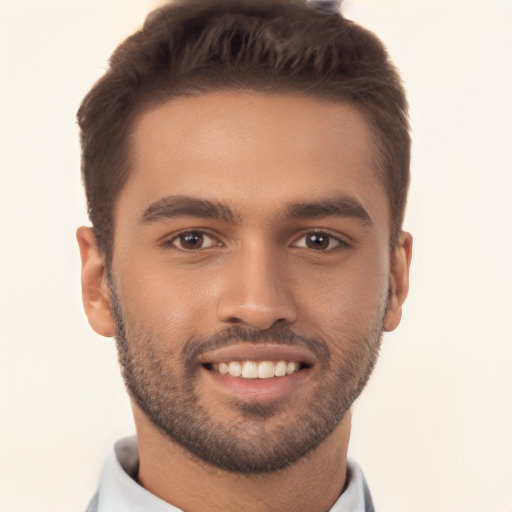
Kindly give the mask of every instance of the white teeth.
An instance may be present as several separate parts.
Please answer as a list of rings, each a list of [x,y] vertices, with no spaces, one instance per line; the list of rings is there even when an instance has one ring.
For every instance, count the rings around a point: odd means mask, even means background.
[[[264,361],[258,364],[258,378],[263,379],[270,378],[274,377],[275,370],[274,369],[274,365],[272,362],[268,361]]]
[[[242,365],[237,361],[233,361],[229,363],[228,367],[229,375],[236,377],[237,377],[241,376],[242,372]]]
[[[284,376],[286,375],[287,365],[288,364],[284,361],[279,361],[275,366],[274,372],[275,376],[279,377]]]
[[[242,377],[248,379],[253,379],[258,378],[258,363],[257,363],[253,361],[246,361],[243,363],[242,370]]]
[[[297,363],[292,362],[288,362],[287,365],[286,371],[287,375],[291,375],[292,374],[298,369],[297,364]]]
[[[281,377],[292,374],[300,369],[300,364],[296,362],[292,362],[280,361],[276,362],[270,361],[242,361],[231,361],[212,364],[212,370],[224,375],[228,375],[235,377],[241,377],[247,379],[266,379],[276,377]]]

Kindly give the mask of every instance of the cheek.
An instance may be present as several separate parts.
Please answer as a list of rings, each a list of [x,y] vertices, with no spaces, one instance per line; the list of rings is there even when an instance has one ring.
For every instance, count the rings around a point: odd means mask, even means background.
[[[387,299],[389,282],[386,259],[377,265],[375,259],[366,262],[363,257],[341,268],[316,273],[308,278],[305,275],[301,282],[300,305],[301,316],[308,324],[313,325],[319,330],[318,334],[322,335],[329,339],[349,339],[356,334],[360,336],[369,336],[375,328],[382,320]]]
[[[194,270],[190,267],[183,270],[164,268],[157,266],[143,265],[139,271],[133,266],[120,276],[124,309],[127,315],[137,323],[143,325],[159,338],[167,338],[171,335],[185,338],[202,332],[202,324],[206,319],[207,314],[212,312],[214,300],[211,295],[215,287],[212,281],[208,281],[202,273]]]

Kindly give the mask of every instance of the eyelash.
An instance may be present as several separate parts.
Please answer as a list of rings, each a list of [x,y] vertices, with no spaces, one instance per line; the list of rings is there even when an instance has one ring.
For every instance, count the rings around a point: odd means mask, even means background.
[[[181,232],[164,242],[165,247],[173,248],[179,251],[188,252],[196,252],[217,247],[223,247],[223,243],[218,240],[215,236],[203,230],[189,230]],[[350,247],[348,243],[342,239],[331,234],[325,231],[315,230],[303,233],[292,245],[292,247],[326,253],[343,248]],[[199,248],[190,248],[180,247],[176,244],[181,240],[182,244],[187,236],[194,237],[204,240]],[[327,239],[328,243],[327,247],[316,248],[309,246],[306,237],[317,237],[320,239]],[[209,240],[207,248],[204,245],[205,238]],[[305,240],[303,244],[298,244],[303,239]],[[334,242],[334,247],[332,246]]]
[[[342,239],[329,233],[329,232],[318,230],[313,230],[302,234],[293,245],[302,249],[309,249],[314,251],[323,252],[329,252],[337,250],[343,248],[349,247],[348,243]],[[309,247],[307,245],[307,241],[304,242],[304,245],[300,246],[298,244],[299,241],[307,237],[316,236],[320,238],[328,238],[328,247],[321,249]],[[334,247],[331,246],[333,242],[336,244]]]
[[[201,230],[188,230],[179,233],[175,236],[170,239],[165,241],[164,244],[166,247],[170,247],[180,251],[187,252],[194,252],[215,247],[219,247],[224,246],[216,237],[209,233],[205,231]],[[178,247],[176,243],[181,239],[182,243],[187,235],[210,240],[210,244],[208,247],[204,247],[203,244],[197,249],[192,248]]]

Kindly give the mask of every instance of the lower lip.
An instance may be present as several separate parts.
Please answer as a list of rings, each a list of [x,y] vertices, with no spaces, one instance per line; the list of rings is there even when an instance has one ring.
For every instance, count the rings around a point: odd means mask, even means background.
[[[246,379],[223,374],[202,368],[202,371],[206,376],[213,387],[222,392],[237,396],[243,399],[265,401],[276,400],[284,397],[294,392],[309,376],[311,369],[308,368],[300,370],[291,375],[264,379]]]

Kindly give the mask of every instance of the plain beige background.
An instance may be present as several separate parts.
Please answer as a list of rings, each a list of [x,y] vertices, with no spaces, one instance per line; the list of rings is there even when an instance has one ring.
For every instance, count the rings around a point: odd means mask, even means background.
[[[351,454],[363,466],[380,512],[512,512],[512,133],[512,5],[510,1],[345,0],[345,14],[381,35],[403,75],[409,92],[414,133],[413,179],[406,227],[416,235],[410,294],[399,330],[385,337],[381,360],[369,386],[355,407]],[[118,373],[113,341],[101,338],[90,331],[80,305],[79,262],[74,233],[77,226],[87,222],[79,177],[79,151],[74,116],[80,100],[106,67],[107,57],[119,41],[138,27],[156,1],[0,0],[1,67],[0,72],[0,209],[1,283],[0,310],[0,511],[5,512],[57,512],[82,511],[93,493],[106,452],[115,439],[133,432],[130,408]]]

